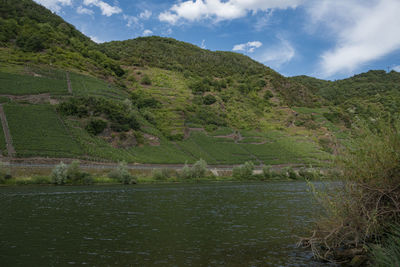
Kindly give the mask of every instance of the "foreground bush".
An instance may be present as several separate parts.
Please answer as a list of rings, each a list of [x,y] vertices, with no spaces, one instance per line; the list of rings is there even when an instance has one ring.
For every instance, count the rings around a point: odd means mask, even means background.
[[[120,162],[117,168],[113,169],[108,175],[108,177],[116,180],[124,184],[135,184],[137,183],[136,178],[128,170],[126,162]]]
[[[341,171],[341,175],[335,178],[342,180],[340,184],[329,190],[322,192],[315,191],[317,198],[324,208],[325,214],[316,224],[311,237],[302,240],[303,245],[310,247],[318,258],[335,261],[349,261],[361,255],[366,255],[368,246],[378,243],[393,223],[397,222],[400,218],[400,140],[398,128],[391,126],[382,126],[373,131],[365,129],[359,132],[357,137],[353,139],[336,163]]]
[[[205,160],[201,159],[200,159],[190,168],[186,163],[179,173],[179,175],[180,177],[185,179],[196,178],[202,178],[206,176],[207,170],[207,164]]]
[[[383,267],[395,267],[400,266],[400,225],[396,225],[390,228],[388,236],[383,240],[382,244],[373,246],[371,250],[372,257],[372,261],[374,266]]]
[[[85,172],[81,170],[79,164],[80,166],[79,161],[74,161],[69,165],[67,165],[62,162],[54,167],[51,174],[51,179],[52,183],[59,185],[62,185],[67,183],[78,184],[91,184],[92,182],[92,178],[89,173]]]
[[[161,169],[154,169],[152,173],[152,175],[153,179],[161,181],[162,180],[166,180],[174,175],[172,175],[173,170],[167,169],[168,168],[163,168]]]
[[[251,177],[252,177],[254,169],[254,164],[250,161],[244,164],[233,168],[232,176],[235,178],[242,179],[247,179]]]

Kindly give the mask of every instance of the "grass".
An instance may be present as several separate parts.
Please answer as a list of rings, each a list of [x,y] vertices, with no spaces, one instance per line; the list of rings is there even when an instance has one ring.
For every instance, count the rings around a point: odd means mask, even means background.
[[[57,77],[58,78],[42,76],[24,75],[4,72],[0,70],[0,94],[20,95],[39,94],[43,93],[60,94],[67,94],[67,83],[65,78]]]
[[[112,85],[107,83],[104,81],[97,78],[71,72],[70,74],[71,85],[73,94],[78,96],[99,95],[119,99],[123,99],[128,97],[128,93]]]
[[[7,104],[4,107],[14,145],[18,156],[50,156],[55,157],[66,156],[73,157],[81,155],[82,151],[77,143],[68,132],[66,128],[54,110],[52,106],[48,105],[29,105]]]

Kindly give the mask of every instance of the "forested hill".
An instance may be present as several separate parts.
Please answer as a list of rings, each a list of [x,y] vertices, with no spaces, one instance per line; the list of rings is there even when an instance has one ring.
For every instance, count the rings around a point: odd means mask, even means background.
[[[55,65],[66,68],[72,68],[91,73],[104,76],[122,76],[123,72],[118,63],[100,52],[97,45],[91,39],[80,32],[72,25],[64,21],[63,19],[44,7],[30,0],[2,0],[0,4],[0,46],[11,49],[12,56],[8,60],[15,62],[22,63],[26,61],[38,63]]]
[[[346,139],[356,115],[363,114],[367,118],[373,118],[384,112],[398,110],[398,88],[399,74],[374,71],[337,82],[324,81],[305,76],[288,78],[242,54],[227,52],[204,50],[194,45],[169,38],[155,37],[143,37],[131,40],[96,44],[58,16],[30,0],[2,0],[0,6],[0,103],[3,107],[16,155],[9,155],[2,128],[0,131],[0,148],[4,156],[21,157],[65,157],[85,159],[150,163],[189,163],[201,158],[212,164],[237,164],[249,161],[261,164],[322,165],[330,160],[342,140]]]

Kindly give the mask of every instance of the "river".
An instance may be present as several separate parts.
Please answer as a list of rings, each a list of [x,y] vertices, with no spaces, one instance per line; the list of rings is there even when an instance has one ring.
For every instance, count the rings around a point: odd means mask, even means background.
[[[304,235],[317,211],[306,183],[302,182],[273,182],[269,183],[224,183],[112,186],[30,186],[0,188],[0,266],[58,266],[73,265],[104,266],[327,266],[314,260],[310,252],[296,247],[298,236]]]

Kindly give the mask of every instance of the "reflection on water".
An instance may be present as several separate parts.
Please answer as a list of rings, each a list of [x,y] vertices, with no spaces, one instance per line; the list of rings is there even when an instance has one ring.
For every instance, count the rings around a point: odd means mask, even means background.
[[[184,185],[97,186],[89,187],[20,187],[0,188],[0,261],[2,266],[37,266],[87,264],[91,266],[242,266],[326,266],[312,260],[310,252],[296,248],[297,236],[302,234],[311,221],[313,213],[313,203],[305,183],[297,182],[280,182],[278,183],[227,183]]]

